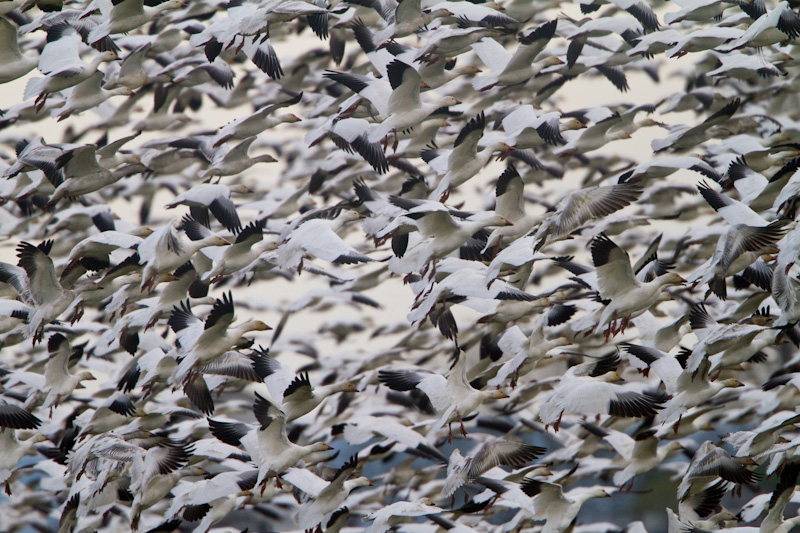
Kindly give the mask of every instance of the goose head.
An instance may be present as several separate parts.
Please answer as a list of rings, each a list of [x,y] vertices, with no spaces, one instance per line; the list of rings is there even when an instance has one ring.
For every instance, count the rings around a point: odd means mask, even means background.
[[[242,184],[233,184],[228,187],[229,191],[233,193],[242,194],[248,194],[253,193],[253,190],[246,186]]]
[[[674,272],[669,272],[658,277],[653,281],[657,281],[660,286],[677,286],[682,285],[687,282],[683,277],[678,274]]]
[[[448,95],[443,97],[439,102],[439,107],[447,107],[459,105],[462,102],[454,97]]]

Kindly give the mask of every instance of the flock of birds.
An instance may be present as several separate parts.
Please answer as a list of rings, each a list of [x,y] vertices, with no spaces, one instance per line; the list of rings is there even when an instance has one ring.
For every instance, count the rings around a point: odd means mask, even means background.
[[[427,0],[163,0],[2,0],[0,4],[0,83],[20,88],[17,102],[0,110],[0,233],[4,238],[0,280],[0,528],[6,531],[305,531],[504,532],[789,531],[799,524],[797,494],[800,440],[800,231],[794,222],[800,196],[799,50],[800,20],[790,3],[761,0],[609,0],[472,2]],[[618,91],[619,104],[580,108],[562,94],[580,85],[585,105],[604,92]],[[648,101],[648,88],[678,79],[686,83],[667,98]]]

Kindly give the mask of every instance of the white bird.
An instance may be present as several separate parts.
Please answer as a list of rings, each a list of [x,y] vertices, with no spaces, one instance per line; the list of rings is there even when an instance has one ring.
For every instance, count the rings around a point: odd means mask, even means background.
[[[420,123],[434,111],[442,107],[458,105],[459,101],[451,96],[444,96],[436,103],[423,103],[420,99],[420,86],[422,79],[419,73],[411,66],[399,60],[395,60],[387,66],[389,82],[369,77],[361,77],[346,73],[328,71],[324,76],[346,86],[369,100],[376,108],[382,119],[379,126],[370,130],[367,137],[370,142],[382,141],[389,133],[411,129]]]
[[[573,192],[560,200],[555,208],[555,212],[549,215],[538,228],[534,236],[537,241],[535,251],[541,250],[544,246],[561,239],[590,221],[605,217],[636,201],[643,191],[642,187],[636,183],[624,182],[613,185],[589,187]]]
[[[583,415],[603,414],[626,417],[647,417],[656,415],[663,400],[647,393],[642,393],[625,386],[611,384],[622,380],[615,370],[620,358],[615,353],[601,359],[572,366],[565,372],[551,392],[543,398],[539,410],[539,417],[547,426],[551,426],[558,432],[562,417],[565,412]]]
[[[655,469],[664,461],[683,449],[683,445],[678,441],[673,441],[659,447],[659,440],[655,435],[655,430],[650,430],[641,432],[632,437],[624,433],[611,429],[588,425],[584,426],[591,432],[601,437],[611,445],[623,461],[623,468],[614,474],[613,479],[616,486],[623,486],[640,474],[644,474]]]
[[[152,291],[156,277],[160,274],[170,272],[175,270],[187,261],[199,250],[207,246],[225,246],[230,244],[227,240],[217,235],[213,235],[194,241],[186,242],[181,240],[176,233],[176,223],[173,219],[167,224],[157,229],[140,243],[137,249],[140,264],[145,266],[143,271],[142,290],[148,289]]]
[[[306,469],[294,468],[288,469],[282,478],[296,487],[309,499],[299,507],[295,516],[300,529],[309,530],[320,524],[326,524],[330,515],[342,506],[351,492],[357,488],[372,485],[370,479],[362,476],[352,479],[348,479],[358,467],[357,457],[353,456],[338,469],[329,482],[319,477]]]
[[[600,312],[594,331],[598,332],[608,323],[607,337],[618,330],[624,331],[630,319],[643,313],[662,300],[664,287],[684,284],[685,280],[676,273],[670,272],[661,275],[649,282],[642,283],[634,275],[628,254],[602,233],[593,239],[590,244],[592,259],[596,269],[599,293],[602,298],[610,301]],[[619,327],[614,327],[613,322],[620,319]]]
[[[541,533],[560,533],[567,530],[572,524],[584,504],[591,499],[610,497],[610,489],[599,486],[575,488],[565,493],[561,484],[534,480],[528,482],[530,492],[538,489],[539,493],[532,497],[532,502],[535,512],[535,520],[546,520]]]
[[[282,413],[267,400],[256,393],[256,399],[252,407],[260,426],[252,427],[242,423],[225,422],[209,419],[209,426],[212,433],[221,441],[234,446],[242,446],[258,467],[257,486],[270,477],[276,477],[276,483],[280,486],[280,475],[301,460],[313,453],[333,449],[323,441],[304,446],[297,445],[289,441],[286,434],[286,420]]]
[[[719,478],[738,484],[750,483],[756,479],[755,473],[745,468],[739,461],[732,458],[728,452],[716,446],[710,441],[705,441],[696,451],[678,487],[678,500],[683,500]]]
[[[307,414],[320,405],[324,399],[339,392],[358,392],[356,384],[351,381],[344,381],[326,385],[312,386],[308,376],[308,372],[297,374],[271,356],[268,350],[257,349],[251,356],[254,369],[267,386],[271,396],[278,402],[286,416],[286,421],[290,422]]]
[[[25,302],[35,309],[29,318],[29,323],[26,329],[26,336],[32,339],[33,344],[42,339],[44,327],[68,310],[80,305],[81,294],[85,291],[96,290],[103,288],[91,281],[84,280],[71,289],[64,288],[56,276],[54,263],[49,255],[53,245],[53,240],[47,240],[36,246],[22,241],[17,247],[19,267],[0,262],[0,280],[11,285]]]
[[[348,223],[358,220],[362,217],[355,211],[344,210],[333,219],[313,218],[304,220],[288,234],[285,240],[278,248],[277,263],[283,268],[292,269],[297,268],[298,272],[302,269],[304,255],[306,254],[337,264],[350,264],[374,261],[373,259],[361,253],[342,239],[337,233]]]
[[[458,449],[453,450],[448,461],[447,476],[441,495],[446,498],[450,496],[463,485],[470,483],[490,470],[498,466],[505,466],[520,467],[534,460],[547,450],[544,448],[506,440],[499,439],[485,442],[478,447],[476,451],[466,456],[462,455]]]
[[[242,184],[234,184],[230,186],[219,184],[201,183],[182,193],[164,206],[169,210],[179,205],[185,205],[190,207],[192,218],[197,221],[207,221],[209,211],[229,230],[238,233],[241,229],[241,223],[234,204],[231,199],[231,193],[244,194],[249,194],[254,191]]]
[[[557,21],[553,20],[538,27],[526,35],[521,35],[516,51],[512,54],[493,39],[486,37],[471,45],[478,56],[491,70],[490,75],[478,77],[473,80],[473,86],[476,90],[485,91],[496,86],[507,86],[522,83],[537,75],[542,68],[563,64],[555,55],[536,62],[537,57],[555,34]]]
[[[395,502],[365,516],[361,521],[373,521],[366,529],[364,533],[383,533],[400,524],[402,517],[418,517],[441,513],[444,509],[437,507],[429,497],[424,497],[412,502],[404,501]]]
[[[680,419],[687,410],[703,404],[711,399],[726,388],[740,387],[744,384],[733,378],[721,380],[710,381],[708,374],[711,366],[708,361],[695,370],[690,370],[686,368],[674,357],[654,348],[627,343],[622,343],[623,348],[631,355],[639,359],[653,369],[662,381],[671,398],[664,403],[664,408],[657,416],[656,420],[661,423],[669,424],[675,422],[676,430],[680,423]],[[689,356],[688,351],[683,351],[683,357]]]
[[[169,382],[179,385],[195,378],[191,373],[212,362],[236,345],[244,334],[253,331],[263,331],[273,329],[261,321],[251,319],[235,327],[231,327],[235,319],[234,312],[234,304],[230,291],[215,302],[213,308],[204,322],[194,315],[188,302],[182,302],[180,307],[174,307],[168,322],[169,326],[177,335],[180,347],[177,351],[177,357],[181,360]]]
[[[38,65],[38,58],[32,57],[22,54],[19,48],[17,33],[17,27],[5,18],[0,18],[0,85],[22,77]]]
[[[165,11],[178,9],[185,6],[182,0],[167,0],[151,7],[144,7],[144,0],[124,0],[113,3],[107,0],[94,0],[84,11],[84,16],[90,13],[95,9],[100,9],[102,16],[102,22],[93,28],[88,34],[88,43],[93,44],[111,34],[126,33],[136,29],[159,17]]]
[[[433,425],[429,432],[429,436],[435,434],[443,425],[448,424],[448,440],[452,441],[452,432],[450,426],[453,421],[459,421],[462,435],[466,436],[466,430],[463,424],[463,419],[477,409],[486,400],[508,398],[507,394],[500,389],[492,390],[478,390],[472,387],[466,377],[466,356],[459,350],[456,360],[447,377],[440,374],[409,370],[381,370],[378,374],[378,379],[391,389],[399,391],[409,391],[415,389],[419,389],[427,395],[436,411],[442,414],[441,418]]]
[[[421,157],[442,176],[436,187],[430,195],[430,199],[435,200],[445,201],[449,195],[451,190],[458,187],[474,176],[486,165],[496,152],[507,155],[513,148],[503,141],[495,142],[478,152],[478,144],[483,134],[485,126],[485,114],[481,113],[467,122],[461,130],[454,143],[452,151],[430,149],[422,152]]]
[[[47,76],[43,78],[31,78],[26,85],[24,97],[26,100],[36,95],[36,108],[41,108],[47,99],[48,95],[76,85],[92,76],[97,70],[101,63],[118,59],[117,53],[111,52],[103,52],[97,55],[88,63],[84,62],[79,55],[82,45],[81,37],[73,27],[66,23],[62,23],[49,27],[47,42],[39,58],[38,69]]]

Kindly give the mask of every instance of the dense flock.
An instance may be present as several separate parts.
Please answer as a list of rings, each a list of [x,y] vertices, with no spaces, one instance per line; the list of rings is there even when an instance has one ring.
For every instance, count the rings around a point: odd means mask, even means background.
[[[611,532],[788,532],[797,525],[800,430],[800,232],[795,221],[800,193],[800,83],[797,2],[762,0],[500,0],[496,2],[417,0],[90,0],[2,0],[0,6],[0,453],[0,528],[4,531],[190,531]]]

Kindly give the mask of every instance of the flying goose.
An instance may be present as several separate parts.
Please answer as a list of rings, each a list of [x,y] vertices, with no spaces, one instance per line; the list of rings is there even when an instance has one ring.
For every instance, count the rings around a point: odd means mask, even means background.
[[[463,424],[463,418],[475,411],[486,399],[500,399],[509,397],[506,393],[499,389],[491,390],[475,390],[466,379],[466,357],[459,348],[454,364],[447,377],[434,373],[409,370],[380,370],[377,379],[390,388],[397,391],[410,391],[414,389],[418,389],[427,395],[436,411],[442,414],[439,420],[433,424],[429,432],[429,436],[434,435],[443,425],[448,424],[448,442],[452,441],[451,423],[455,420],[459,421],[462,435],[466,436],[466,430]]]

